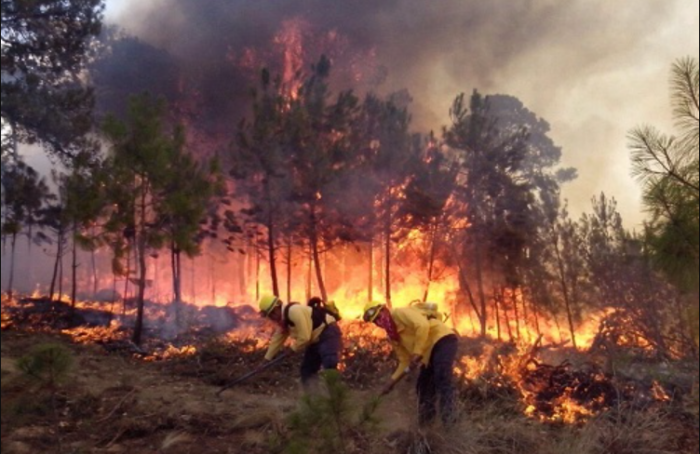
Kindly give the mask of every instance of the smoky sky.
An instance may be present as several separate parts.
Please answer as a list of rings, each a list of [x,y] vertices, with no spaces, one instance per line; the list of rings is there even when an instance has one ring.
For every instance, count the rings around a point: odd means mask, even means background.
[[[189,86],[197,95],[198,107],[212,128],[235,123],[245,111],[251,76],[241,69],[242,62],[282,70],[283,64],[275,39],[290,21],[299,23],[307,60],[314,59],[321,53],[330,53],[337,68],[336,87],[378,91],[382,95],[405,89],[412,95],[413,129],[419,132],[437,131],[449,121],[448,110],[455,95],[477,89],[484,94],[507,94],[519,98],[526,107],[551,124],[551,138],[563,149],[562,165],[577,167],[580,178],[563,189],[574,214],[590,210],[590,199],[602,191],[618,200],[618,207],[628,227],[637,227],[642,219],[639,184],[631,178],[626,135],[635,126],[648,123],[673,133],[668,96],[668,81],[672,62],[687,55],[698,57],[698,3],[687,0],[300,0],[108,0],[108,19],[156,50],[154,57],[142,56],[144,64],[153,66],[151,73],[134,73],[133,87],[162,79],[173,87]],[[121,67],[135,61],[126,56]]]

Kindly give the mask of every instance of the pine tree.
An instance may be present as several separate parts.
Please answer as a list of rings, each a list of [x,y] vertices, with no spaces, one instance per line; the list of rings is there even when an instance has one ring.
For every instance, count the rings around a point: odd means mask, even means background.
[[[8,126],[16,140],[23,143],[41,143],[49,150],[61,157],[74,157],[85,149],[85,135],[92,127],[91,113],[93,102],[93,92],[83,84],[80,74],[93,37],[99,34],[102,20],[103,0],[77,0],[68,2],[56,0],[38,0],[32,1],[2,0],[2,93],[1,112],[3,124]],[[3,147],[3,156],[8,152],[12,152],[12,147]]]

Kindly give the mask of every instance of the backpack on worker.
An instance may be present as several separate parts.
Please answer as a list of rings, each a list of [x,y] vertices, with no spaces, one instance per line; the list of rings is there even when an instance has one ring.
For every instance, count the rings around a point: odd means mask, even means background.
[[[435,320],[444,321],[445,316],[439,312],[437,303],[429,302],[425,302],[421,300],[413,300],[408,306],[417,310],[423,314],[426,318],[430,320],[435,319]]]
[[[336,319],[336,321],[341,321],[342,317],[339,310],[335,304],[333,300],[325,302],[319,297],[311,297],[308,302],[307,305],[313,308],[317,308],[323,310],[330,315]]]
[[[311,306],[312,312],[311,318],[312,320],[312,330],[316,330],[320,326],[328,324],[327,315],[334,316],[325,309],[318,307]],[[283,317],[284,323],[286,328],[294,327],[294,322],[291,321],[289,317],[289,311],[292,306],[301,304],[296,302],[292,302],[284,307],[283,313]]]

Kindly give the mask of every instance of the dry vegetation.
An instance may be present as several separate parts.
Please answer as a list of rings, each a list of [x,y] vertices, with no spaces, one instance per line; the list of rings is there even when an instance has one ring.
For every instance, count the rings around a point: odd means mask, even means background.
[[[458,426],[446,432],[440,425],[420,432],[414,422],[415,405],[412,384],[405,380],[392,395],[372,407],[373,397],[391,367],[384,343],[367,341],[371,333],[349,329],[343,375],[347,388],[340,393],[338,416],[344,422],[340,435],[312,422],[314,410],[326,418],[326,401],[308,407],[301,399],[297,383],[297,359],[291,359],[249,381],[215,396],[220,386],[253,368],[264,354],[254,340],[233,340],[229,337],[191,335],[192,345],[163,348],[160,340],[143,348],[158,355],[143,355],[128,348],[116,349],[116,332],[97,331],[106,338],[99,344],[74,342],[88,336],[90,328],[62,334],[46,329],[37,333],[11,323],[2,332],[2,453],[248,453],[252,454],[329,452],[328,442],[334,446],[331,452],[350,454],[432,453],[437,454],[649,454],[698,452],[698,402],[697,379],[689,390],[684,383],[698,372],[681,369],[681,364],[634,363],[623,381],[621,363],[604,387],[620,393],[591,415],[583,414],[570,423],[541,411],[526,417],[528,401],[515,370],[528,360],[535,385],[546,371],[552,383],[562,387],[565,379],[584,381],[590,376],[592,356],[560,351],[524,352],[507,345],[463,339],[459,389],[461,416]],[[52,379],[27,376],[22,366],[33,347],[49,344],[68,352],[74,363],[64,376],[58,374]],[[653,387],[644,387],[645,380],[653,379],[657,388],[669,394],[653,397]],[[369,410],[374,420],[356,423],[363,410]],[[640,388],[635,392],[629,390],[633,383]],[[559,366],[546,365],[548,358]]]

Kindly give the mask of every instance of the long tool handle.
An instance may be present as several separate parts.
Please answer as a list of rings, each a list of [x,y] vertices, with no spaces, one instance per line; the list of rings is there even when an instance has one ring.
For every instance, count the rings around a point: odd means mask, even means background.
[[[411,370],[412,370],[410,366],[404,369],[401,374],[390,383],[390,385],[381,392],[380,397],[389,394],[399,382],[403,380],[406,376],[410,374]]]
[[[270,361],[234,380],[228,383],[221,388],[217,391],[216,396],[220,396],[222,392],[252,377],[261,372],[279,363],[287,357],[286,353],[280,355],[275,359]]]

